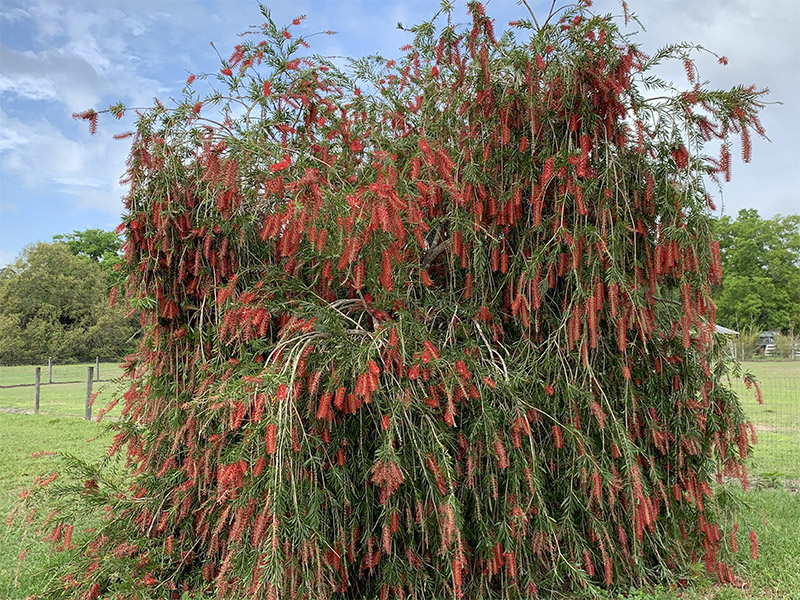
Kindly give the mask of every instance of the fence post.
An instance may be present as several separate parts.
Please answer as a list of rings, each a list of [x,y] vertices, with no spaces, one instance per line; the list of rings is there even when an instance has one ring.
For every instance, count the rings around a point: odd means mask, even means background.
[[[85,420],[91,420],[92,407],[91,406],[91,400],[93,380],[93,375],[94,367],[89,366],[87,369],[87,383],[85,405],[85,412],[84,416]]]
[[[35,391],[34,410],[35,414],[38,414],[40,409],[40,396],[41,374],[41,367],[36,366],[35,371]]]
[[[100,380],[100,364],[99,357],[96,357],[95,366],[95,380],[99,382]]]
[[[53,382],[53,371],[52,358],[51,356],[48,360],[49,376],[48,383],[52,384]]]

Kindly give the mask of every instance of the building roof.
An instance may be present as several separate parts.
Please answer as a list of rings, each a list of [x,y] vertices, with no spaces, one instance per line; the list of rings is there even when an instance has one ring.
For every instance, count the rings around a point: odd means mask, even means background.
[[[739,336],[739,332],[719,325],[715,325],[716,332],[728,336]]]

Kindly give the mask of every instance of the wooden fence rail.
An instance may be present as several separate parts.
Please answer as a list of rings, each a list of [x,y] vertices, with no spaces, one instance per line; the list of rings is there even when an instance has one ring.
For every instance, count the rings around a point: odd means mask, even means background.
[[[75,381],[53,382],[53,364],[51,358],[48,361],[48,383],[42,383],[41,378],[41,373],[42,367],[35,367],[34,383],[28,384],[0,385],[0,389],[34,387],[34,413],[39,414],[40,410],[41,386],[61,385],[83,383],[80,381]],[[93,384],[96,382],[105,382],[109,380],[101,380],[99,376],[100,361],[97,357],[94,366],[87,366],[86,389],[84,411],[84,420],[91,420],[92,410],[92,396]]]

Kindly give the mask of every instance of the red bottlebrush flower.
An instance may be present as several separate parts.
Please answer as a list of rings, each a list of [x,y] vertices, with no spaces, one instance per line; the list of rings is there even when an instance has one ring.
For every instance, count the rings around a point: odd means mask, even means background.
[[[436,487],[440,494],[446,495],[447,491],[445,483],[444,478],[439,467],[434,458],[433,455],[428,455],[426,458],[426,462],[429,469],[434,476],[436,481]]]
[[[513,580],[517,578],[517,571],[515,555],[514,551],[508,551],[504,553],[505,564],[507,575],[509,578]]]
[[[496,382],[489,377],[484,375],[483,379],[484,383],[489,387],[493,389],[497,386]]]
[[[429,287],[434,284],[430,277],[427,271],[427,270],[424,269],[420,271],[420,279],[424,286]]]
[[[276,424],[270,423],[266,429],[266,450],[268,455],[274,454],[276,450],[276,440],[277,428]]]
[[[286,39],[291,39],[292,37],[291,33],[285,30],[282,33],[283,38]]]
[[[196,80],[196,76],[194,74],[190,74],[187,79],[186,81],[186,85],[190,85]]]
[[[590,578],[595,576],[595,572],[593,562],[592,562],[590,553],[588,549],[586,549],[583,554],[584,562],[584,568],[587,574]]]
[[[598,471],[594,471],[592,474],[592,488],[591,495],[594,499],[599,501],[602,496],[602,477]]]
[[[750,556],[752,560],[757,560],[758,556],[758,545],[757,536],[755,531],[751,530],[749,534],[750,546]]]
[[[145,586],[152,586],[158,583],[158,580],[153,577],[152,573],[148,573],[143,577],[142,582]]]
[[[523,136],[520,141],[519,152],[523,154],[526,150],[528,145],[528,138],[525,136]]]
[[[382,415],[381,420],[381,426],[382,430],[387,431],[390,427],[390,417],[387,415]]]
[[[554,445],[557,449],[561,449],[563,446],[563,441],[561,429],[559,425],[553,425],[552,430]]]
[[[288,389],[286,385],[287,384],[280,384],[277,388],[276,396],[278,401],[281,401],[286,399],[288,393]]]
[[[363,148],[362,144],[360,140],[352,140],[349,145],[350,150],[353,152],[360,152]]]
[[[201,112],[202,106],[202,102],[197,102],[193,107],[193,111],[195,114],[199,114]]]
[[[264,96],[268,96],[271,95],[271,82],[267,80],[267,81],[264,82],[263,87],[263,92]]]
[[[465,282],[464,295],[465,298],[470,298],[472,295],[474,277],[473,273],[468,273],[465,278]]]
[[[758,404],[762,405],[764,404],[763,395],[762,391],[758,382],[758,381],[753,380],[753,385],[755,389],[755,396]]]
[[[730,182],[731,178],[731,163],[730,152],[727,146],[723,144],[720,150],[720,165],[726,182]]]
[[[319,407],[317,413],[317,418],[323,420],[327,419],[330,412],[330,407],[331,401],[333,397],[333,393],[327,391],[321,396]]]
[[[752,153],[752,147],[749,130],[743,125],[741,130],[742,152],[742,158],[743,162],[748,163],[751,161]]]
[[[424,349],[434,358],[438,360],[439,358],[439,353],[435,346],[428,340],[424,340],[423,345]]]
[[[224,68],[220,70],[221,75],[230,76],[232,75],[232,70],[229,68]]]
[[[266,462],[263,457],[259,457],[257,460],[252,472],[253,477],[259,477],[263,472]]]
[[[732,552],[734,553],[738,552],[738,542],[737,535],[738,525],[735,525],[733,530],[730,531],[729,536],[729,545]]]
[[[551,385],[547,385],[544,389],[545,394],[549,396],[553,396],[555,394],[555,390],[553,386]]]
[[[695,73],[694,64],[689,60],[684,60],[684,69],[686,73],[689,83],[694,84],[695,82]]]
[[[725,56],[720,56],[718,59],[718,63],[722,65],[728,65],[729,61],[727,57]]]
[[[547,158],[543,167],[542,172],[540,176],[540,187],[545,188],[552,178],[554,173],[554,157]]]
[[[539,70],[544,70],[546,65],[544,60],[541,55],[536,54],[535,59],[536,65]]]
[[[276,172],[284,170],[291,166],[291,157],[288,155],[284,155],[283,160],[270,166],[270,172]]]
[[[498,468],[502,470],[508,468],[509,465],[505,448],[502,442],[499,437],[495,437],[493,444],[493,448],[498,464]]]
[[[671,150],[671,155],[673,159],[677,165],[680,169],[685,169],[688,165],[689,154],[688,151],[684,145],[681,145],[676,147]]]

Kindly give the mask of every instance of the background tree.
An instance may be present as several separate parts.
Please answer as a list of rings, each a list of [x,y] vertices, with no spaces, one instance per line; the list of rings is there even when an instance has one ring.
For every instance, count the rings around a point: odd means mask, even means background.
[[[84,256],[98,263],[108,260],[115,260],[118,256],[119,250],[122,243],[117,233],[100,229],[89,229],[81,231],[74,231],[69,234],[60,234],[53,237],[55,242],[63,242],[70,252],[78,256]]]
[[[24,249],[21,255],[0,275],[0,364],[25,364],[45,360],[49,357],[67,361],[92,359],[96,356],[109,360],[121,358],[130,344],[130,339],[137,329],[125,316],[122,307],[113,308],[108,306],[108,279],[98,263],[76,256],[62,243],[37,243]]]
[[[717,317],[719,322],[732,327],[782,331],[787,333],[800,325],[800,215],[778,216],[771,219],[762,219],[756,209],[742,209],[734,220],[726,215],[715,222],[715,230],[720,242],[723,277],[721,286],[715,290],[714,298],[717,305]]]
[[[69,234],[60,234],[53,237],[53,241],[64,243],[69,251],[74,255],[88,259],[100,265],[108,281],[109,289],[120,282],[115,270],[119,268],[121,260],[120,251],[122,240],[117,232],[98,229],[89,229],[80,231],[74,231]]]
[[[299,30],[270,21],[244,38],[211,78],[214,92],[201,97],[191,76],[180,104],[141,112],[132,148],[124,225],[124,295],[139,312],[145,335],[126,367],[129,383],[110,453],[127,452],[125,483],[87,466],[83,480],[47,489],[79,494],[62,507],[83,514],[92,506],[105,518],[89,537],[64,540],[71,514],[60,512],[43,531],[56,548],[76,546],[48,593],[53,597],[163,597],[183,591],[233,598],[454,598],[514,600],[549,593],[571,598],[686,573],[699,557],[718,580],[735,581],[730,559],[737,534],[730,493],[711,493],[721,473],[747,480],[745,465],[752,437],[736,397],[721,381],[729,372],[714,342],[714,312],[710,288],[721,271],[702,179],[709,172],[729,175],[728,136],[760,133],[761,90],[741,86],[723,92],[697,84],[690,45],[675,45],[648,57],[621,35],[612,18],[591,14],[588,1],[516,23],[499,39],[481,3],[471,2],[465,26],[447,2],[435,20],[413,28],[415,41],[397,61],[374,57],[353,61],[350,74],[321,57],[305,56]],[[650,68],[669,57],[683,61],[690,91],[653,78]],[[719,161],[705,157],[703,145],[713,139],[723,142]],[[77,114],[95,125],[98,112]]]

